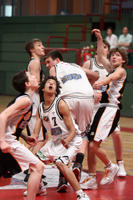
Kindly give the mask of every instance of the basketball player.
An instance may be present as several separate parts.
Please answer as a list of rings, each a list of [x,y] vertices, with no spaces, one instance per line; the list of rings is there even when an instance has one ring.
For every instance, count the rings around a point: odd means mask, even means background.
[[[75,126],[73,122],[67,105],[64,100],[60,99],[62,98],[57,97],[60,92],[60,87],[59,83],[55,77],[50,76],[42,82],[41,87],[40,89],[43,91],[44,95],[44,102],[41,102],[38,111],[39,114],[33,135],[37,138],[42,123],[43,123],[47,130],[47,131],[51,133],[51,138],[40,150],[37,154],[40,158],[41,159],[43,154],[47,158],[47,162],[49,160],[55,163],[57,167],[65,177],[75,191],[77,196],[77,200],[89,200],[89,197],[82,191],[78,182],[73,172],[69,169],[68,165],[73,158],[76,153],[80,148],[80,146],[82,143],[82,139],[80,135],[76,125]]]
[[[123,67],[127,64],[127,60],[128,61],[126,52],[117,48],[111,50],[109,56],[109,61],[107,58],[104,53],[104,46],[100,32],[100,30],[96,29],[93,30],[97,38],[98,42],[97,54],[101,63],[104,65],[102,66],[112,67],[113,71],[105,78],[101,80],[95,82],[94,87],[96,89],[103,88],[101,87],[105,86],[108,88],[102,92],[102,98],[100,106],[95,115],[89,132],[89,140],[91,141],[89,146],[92,154],[94,153],[105,165],[106,174],[104,178],[101,180],[100,184],[103,185],[107,184],[112,183],[116,174],[118,170],[119,169],[117,165],[112,163],[108,157],[106,153],[100,146],[101,142],[105,140],[108,136],[116,130],[119,130],[119,126],[118,124],[120,116],[121,102],[120,102],[122,94],[124,90],[124,87],[126,79],[126,72],[124,68]],[[81,185],[82,188],[87,189],[96,189],[97,185],[95,177],[91,181],[89,176]],[[93,166],[93,173],[95,173],[95,166]]]
[[[40,61],[43,56],[45,55],[45,52],[44,47],[41,40],[36,38],[35,38],[30,41],[26,43],[25,48],[30,57],[30,61],[28,66],[27,69],[30,73],[36,77],[39,84],[40,84],[43,79],[44,81],[44,75],[43,70],[42,70]],[[33,102],[34,102],[33,106],[33,110],[32,117],[28,125],[30,133],[29,134],[33,132],[36,121],[36,114],[38,107],[40,103],[40,98],[42,98],[41,94],[39,94],[38,90],[36,90],[33,96]],[[32,151],[36,153],[44,144],[44,142],[40,142],[34,149],[34,150]],[[40,134],[38,139],[40,140],[43,140],[44,138],[43,132],[41,129]]]
[[[71,112],[73,118],[78,125],[78,126],[84,137],[85,132],[88,127],[90,123],[93,111],[94,98],[93,95],[94,95],[92,87],[88,79],[90,79],[92,83],[93,80],[97,80],[98,76],[98,74],[87,69],[86,69],[85,73],[83,70],[79,65],[63,62],[63,58],[60,52],[56,50],[49,52],[45,57],[45,64],[50,70],[50,75],[56,76],[58,81],[60,82],[61,88],[61,92],[60,96],[66,101]],[[77,153],[75,161],[73,168],[73,172],[74,172],[79,182],[80,178],[80,173],[85,151],[88,144],[87,138],[85,140],[85,136],[82,143],[81,149],[79,153]],[[67,184],[62,174],[60,174],[59,184],[57,188],[57,191],[61,192],[62,188],[62,185]]]
[[[0,114],[0,147],[1,151],[0,160],[0,168],[4,170],[2,171],[6,174],[10,173],[10,175],[12,175],[18,173],[23,170],[30,168],[31,174],[28,181],[27,190],[27,199],[30,200],[35,200],[36,196],[36,194],[42,192],[40,193],[46,194],[46,189],[41,187],[40,189],[40,184],[41,176],[44,170],[44,164],[29,150],[22,144],[16,139],[19,138],[19,137],[22,131],[26,126],[32,114],[32,96],[39,86],[38,87],[38,82],[36,78],[28,72],[23,71],[16,74],[15,74],[12,80],[13,85],[16,90],[21,93],[21,95],[15,99],[15,101]],[[35,143],[35,140],[33,140],[33,143]]]
[[[124,168],[124,163],[122,159],[122,141],[120,133],[120,131],[116,128],[112,134],[111,132],[111,136],[112,136],[115,149],[117,164],[119,165],[119,169],[117,175],[122,177],[126,176],[126,172]],[[107,70],[104,68],[102,64],[99,60],[97,54],[97,44],[95,50],[96,51],[95,56],[95,57],[88,61],[83,65],[83,68],[88,68],[92,70],[93,71],[97,71],[99,75],[99,81],[103,79],[108,75],[108,71],[112,70],[108,68],[107,69]],[[96,160],[95,159],[94,154],[91,153],[91,151],[88,151],[88,169],[89,177],[87,178],[87,187],[90,189],[96,189],[97,187],[96,181],[95,176],[96,178],[96,174],[93,174],[93,169],[95,165]],[[105,57],[107,57],[109,53],[110,46],[106,40],[103,40],[104,49],[104,53]],[[102,86],[100,89],[95,91],[98,95],[106,90],[106,86]],[[94,106],[94,111],[93,116],[94,116],[100,105],[99,103],[95,103]],[[82,185],[85,185],[86,183],[86,178],[83,182],[85,183]],[[84,186],[81,185],[81,187],[85,187]]]
[[[41,59],[45,54],[44,46],[43,45],[41,40],[37,38],[35,38],[25,44],[25,49],[27,53],[28,53],[30,57],[30,61],[27,68],[28,71],[37,78],[39,85],[44,78],[44,74],[40,63]],[[38,107],[40,103],[40,100],[44,100],[42,99],[42,95],[41,93],[39,94],[38,90],[36,90],[33,96],[33,110],[31,119],[28,124],[27,129],[28,135],[31,135],[32,131],[33,132],[36,121],[36,114]],[[39,142],[33,147],[32,148],[32,152],[35,154],[43,145],[44,147],[45,141],[45,133],[46,131],[44,127],[42,127],[40,131],[39,137],[38,140]],[[25,175],[24,181],[27,182],[29,177],[29,170],[26,176]],[[43,177],[45,178],[44,175]],[[27,173],[27,170],[26,171]]]

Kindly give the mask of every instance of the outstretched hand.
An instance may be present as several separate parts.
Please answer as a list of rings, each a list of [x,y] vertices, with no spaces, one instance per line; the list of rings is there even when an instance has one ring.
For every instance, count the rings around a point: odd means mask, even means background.
[[[97,90],[102,86],[102,83],[100,81],[96,81],[93,85],[93,88]]]
[[[29,144],[31,146],[35,146],[37,143],[37,139],[32,136],[27,136],[26,140],[27,144]]]
[[[98,39],[102,39],[101,31],[98,29],[94,29],[93,28],[92,33],[94,33],[97,38]]]

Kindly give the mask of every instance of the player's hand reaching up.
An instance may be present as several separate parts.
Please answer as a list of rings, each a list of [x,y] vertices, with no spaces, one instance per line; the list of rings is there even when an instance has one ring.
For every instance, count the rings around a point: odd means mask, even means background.
[[[94,33],[97,38],[98,39],[102,39],[101,32],[99,29],[94,29],[93,28],[92,33]]]

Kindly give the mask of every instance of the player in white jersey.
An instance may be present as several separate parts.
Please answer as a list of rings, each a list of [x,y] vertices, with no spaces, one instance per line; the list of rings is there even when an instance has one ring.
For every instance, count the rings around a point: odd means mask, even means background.
[[[119,166],[119,169],[117,175],[122,177],[126,176],[126,171],[125,171],[123,162],[122,157],[122,141],[119,128],[117,127],[111,135],[112,137],[115,149],[116,159]],[[103,65],[99,60],[97,54],[97,44],[95,47],[95,56],[96,57],[92,58],[83,65],[83,68],[88,68],[92,70],[93,71],[97,71],[99,75],[99,81],[105,78],[108,74],[109,68],[105,69]],[[92,151],[88,151],[88,173],[89,177],[84,181],[83,179],[83,186],[81,185],[82,188],[86,184],[88,185],[85,187],[88,187],[90,189],[95,189],[96,185],[96,180],[95,167],[96,160],[94,156],[95,155],[90,152]],[[103,40],[104,48],[104,53],[106,57],[108,56],[109,52],[110,46],[106,40]],[[96,90],[95,97],[97,93],[98,95],[107,90],[107,85],[106,85],[104,86],[103,86],[97,90]],[[98,100],[98,102],[95,102],[94,106],[94,110],[93,115],[94,117],[100,105]],[[100,100],[99,96],[98,97]],[[87,183],[86,182],[87,179]]]
[[[8,106],[5,110],[1,112],[0,117],[0,145],[0,168],[4,174],[2,175],[12,175],[28,168],[30,168],[31,174],[28,181],[27,190],[27,200],[35,200],[37,194],[40,186],[41,176],[44,170],[44,164],[29,150],[22,144],[17,140],[21,134],[23,129],[25,128],[32,114],[32,96],[34,92],[39,86],[36,78],[28,72],[23,71],[15,74],[12,81],[14,88],[22,94],[14,100],[11,105]],[[35,144],[36,140],[31,137],[29,142]],[[23,135],[22,138],[30,138]],[[46,193],[46,189],[42,192]]]
[[[44,46],[43,45],[41,40],[37,38],[35,38],[29,41],[25,44],[25,49],[27,53],[28,53],[30,57],[30,61],[28,65],[27,69],[31,74],[35,75],[37,79],[39,84],[44,78],[44,74],[41,65],[40,61],[41,59],[45,54]],[[40,100],[42,100],[42,96],[43,95],[39,94],[38,90],[36,90],[32,98],[33,102],[33,109],[32,116],[28,124],[27,129],[28,135],[31,135],[32,131],[33,132],[36,121],[36,114],[38,107],[40,103]],[[39,142],[31,149],[34,154],[45,144],[45,133],[46,131],[44,127],[42,127],[40,131],[39,138]],[[26,172],[24,173],[27,173],[24,179],[25,183],[26,182],[28,181],[29,173],[26,169]]]
[[[30,57],[30,61],[28,66],[27,69],[31,74],[35,75],[37,79],[39,84],[44,78],[44,73],[43,73],[40,61],[41,59],[45,54],[44,46],[43,45],[41,40],[37,38],[35,38],[30,41],[26,43],[25,48]],[[33,132],[36,121],[36,114],[38,107],[40,103],[40,99],[42,100],[41,94],[39,94],[38,90],[34,92],[33,98],[33,102],[34,102],[33,106],[33,110],[32,117],[28,125],[29,125],[29,130],[30,134]],[[40,143],[38,143],[38,144],[33,151],[34,152],[35,152],[44,145],[44,142]],[[43,134],[43,130],[41,130],[39,135],[39,139],[41,140],[45,139]]]
[[[97,80],[98,76],[98,74],[87,69],[83,70],[79,65],[63,62],[63,58],[60,52],[56,50],[49,52],[45,57],[45,64],[50,70],[50,74],[57,77],[57,79],[60,83],[62,88],[61,89],[61,93],[60,95],[67,103],[71,112],[73,118],[78,125],[78,126],[80,130],[83,135],[90,123],[93,111],[94,100],[93,95],[93,90],[91,85],[88,79],[93,80]],[[80,151],[76,156],[75,163],[73,167],[73,170],[77,178],[80,179],[80,175],[81,167],[84,157],[84,155],[88,142],[85,138],[82,143],[82,146]],[[62,180],[60,178],[59,182],[59,186]]]
[[[82,139],[80,135],[75,133],[79,131],[74,123],[73,123],[68,106],[65,102],[65,101],[60,98],[57,97],[60,91],[60,87],[59,83],[55,77],[50,76],[42,82],[41,87],[40,89],[43,91],[44,95],[44,102],[41,103],[38,110],[39,110],[38,115],[37,121],[33,135],[37,138],[42,122],[46,128],[51,134],[51,138],[40,150],[37,154],[43,161],[42,157],[46,156],[46,159],[51,161],[55,163],[58,168],[68,181],[75,191],[77,195],[77,200],[89,200],[89,197],[82,191],[78,182],[73,172],[69,169],[68,165],[75,155],[78,150],[79,150],[82,143]],[[64,189],[65,185],[61,187]],[[45,158],[44,161],[45,163]]]
[[[107,58],[104,54],[104,51],[102,38],[99,30],[95,29],[92,31],[96,34],[98,41],[98,46],[97,53],[100,59],[104,66],[111,66],[113,69],[112,73],[111,73],[104,79],[100,81],[96,81],[94,85],[94,88],[98,89],[102,86],[108,85],[108,87],[106,91],[102,93],[101,105],[94,117],[94,119],[91,125],[90,131],[89,134],[90,145],[89,145],[92,153],[96,154],[99,159],[105,164],[106,176],[101,180],[100,184],[102,185],[110,183],[114,180],[114,176],[115,176],[118,170],[118,166],[115,164],[111,163],[111,162],[106,153],[100,146],[101,142],[105,140],[116,128],[118,125],[119,120],[120,116],[120,110],[121,106],[120,102],[122,94],[124,89],[124,85],[126,80],[126,72],[124,68],[123,68],[127,63],[127,56],[126,52],[116,48],[111,50],[109,56],[109,61]],[[81,186],[81,187],[85,189],[89,189],[89,183],[85,182],[83,182]],[[94,183],[94,189],[96,189],[97,185],[93,179],[92,183]],[[95,171],[95,166],[94,168],[94,173]]]

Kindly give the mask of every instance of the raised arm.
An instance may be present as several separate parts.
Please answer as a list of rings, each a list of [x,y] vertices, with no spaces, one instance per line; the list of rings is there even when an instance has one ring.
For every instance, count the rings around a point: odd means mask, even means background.
[[[105,69],[109,72],[110,72],[112,68],[111,69],[111,65],[104,52],[105,52],[104,49],[104,45],[101,33],[102,32],[98,29],[93,29],[92,32],[93,33],[96,35],[97,39],[97,55],[99,60],[103,65]]]

